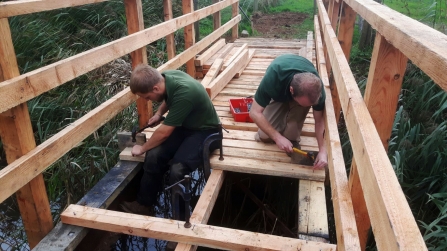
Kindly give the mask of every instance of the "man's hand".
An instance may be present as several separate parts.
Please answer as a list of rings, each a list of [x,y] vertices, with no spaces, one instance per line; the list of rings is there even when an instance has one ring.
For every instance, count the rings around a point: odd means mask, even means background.
[[[294,150],[292,150],[293,145],[292,144],[288,139],[281,135],[279,135],[275,141],[276,144],[278,148],[286,152],[286,153],[290,153]]]
[[[324,168],[327,164],[327,153],[324,151],[321,152],[320,151],[316,158],[314,162],[313,169],[324,169]]]
[[[135,147],[134,145],[131,152],[132,154],[132,156],[136,156],[144,154],[143,147],[139,145],[135,145]]]
[[[156,114],[149,119],[148,124],[149,125],[152,127],[154,127],[158,125],[162,121],[162,117],[161,115],[156,113]]]

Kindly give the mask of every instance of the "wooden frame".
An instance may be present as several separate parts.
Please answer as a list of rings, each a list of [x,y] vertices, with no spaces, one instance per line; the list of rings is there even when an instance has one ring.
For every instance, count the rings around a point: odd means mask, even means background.
[[[380,250],[400,250],[404,249],[415,250],[427,250],[423,239],[389,160],[373,122],[344,55],[326,12],[322,1],[318,0],[318,9],[322,24],[322,28],[335,78],[339,95],[355,159],[362,167],[358,169],[360,179],[365,195],[365,199],[373,228],[377,245]]]
[[[0,113],[20,104],[27,101],[41,94],[65,83],[100,66],[146,45],[169,34],[174,32],[180,28],[192,23],[234,3],[239,0],[226,0],[199,10],[193,13],[187,14],[128,36],[60,61],[30,72],[0,83]]]
[[[171,58],[175,57],[176,52],[175,51],[175,46],[174,33],[172,33],[166,36],[166,47],[168,56],[168,60],[173,59]],[[164,20],[167,21],[173,19],[172,0],[163,0],[164,12]]]
[[[52,217],[43,177],[43,175],[39,173],[36,177],[23,184],[16,193],[17,201],[30,247],[34,247],[53,227]],[[12,163],[36,147],[36,143],[34,137],[27,104],[23,103],[0,114],[0,135],[5,151],[8,164]],[[12,40],[9,24],[7,18],[0,18],[0,36],[3,40],[0,44],[0,80],[9,79],[19,75],[19,69],[17,63]]]
[[[47,140],[24,156],[13,162],[0,171],[0,188],[3,192],[0,195],[0,203],[8,197],[33,178],[38,175],[44,170],[90,134],[131,104],[137,97],[131,93],[129,88],[126,89],[117,94],[64,129]],[[219,37],[241,20],[239,15],[228,22],[195,45],[177,56],[158,68],[159,71],[178,68],[199,51],[203,50],[216,36]],[[21,175],[16,174],[21,173]]]

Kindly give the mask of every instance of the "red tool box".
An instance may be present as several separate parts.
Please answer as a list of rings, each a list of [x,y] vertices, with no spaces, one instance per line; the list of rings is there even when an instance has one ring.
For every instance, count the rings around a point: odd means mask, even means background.
[[[253,98],[241,98],[237,99],[229,99],[230,106],[230,110],[235,121],[238,122],[253,122],[249,115],[249,113],[251,106],[253,102]]]

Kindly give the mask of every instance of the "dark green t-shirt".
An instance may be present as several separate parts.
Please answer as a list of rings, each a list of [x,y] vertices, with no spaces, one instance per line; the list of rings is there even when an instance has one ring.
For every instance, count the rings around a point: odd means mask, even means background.
[[[216,128],[219,123],[219,118],[209,97],[205,89],[201,84],[184,72],[177,70],[169,70],[162,73],[165,79],[165,84],[167,95],[165,101],[167,105],[169,112],[163,124],[177,127],[182,126],[188,129],[195,130],[204,130]]]
[[[314,74],[319,77],[317,71],[311,62],[303,57],[291,54],[285,54],[274,59],[267,69],[265,74],[255,94],[255,100],[260,106],[265,107],[269,104],[272,99],[278,102],[288,102],[293,100],[290,91],[290,84],[295,74],[300,73],[309,72]],[[313,105],[312,108],[317,111],[323,111],[325,104],[325,93],[323,83],[321,83],[322,87],[322,92],[317,105]]]

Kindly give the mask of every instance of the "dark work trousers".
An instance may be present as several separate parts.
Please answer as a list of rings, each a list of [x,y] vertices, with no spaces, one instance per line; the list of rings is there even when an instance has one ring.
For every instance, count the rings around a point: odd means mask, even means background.
[[[182,127],[176,127],[171,135],[160,145],[146,152],[145,160],[143,168],[144,172],[140,185],[137,201],[141,204],[146,206],[150,206],[154,205],[157,199],[157,193],[163,189],[163,177],[166,171],[170,170],[169,183],[172,184],[184,178],[184,176],[190,173],[203,165],[202,155],[203,149],[203,141],[211,134],[219,131],[216,129],[201,131],[190,130]]]

